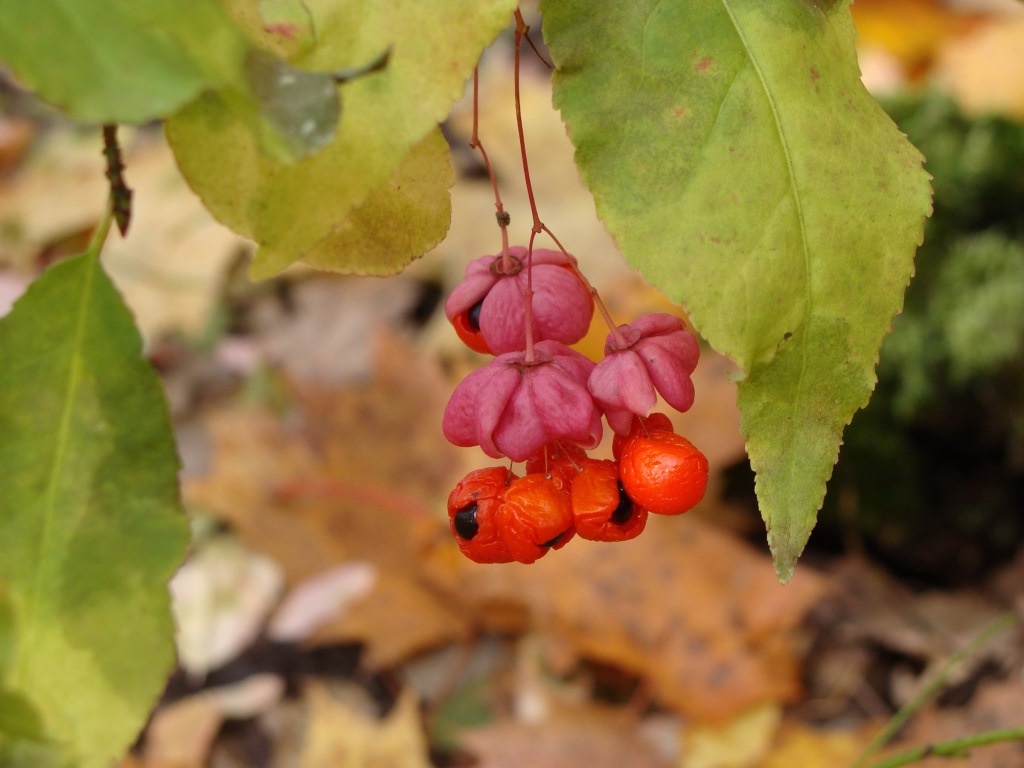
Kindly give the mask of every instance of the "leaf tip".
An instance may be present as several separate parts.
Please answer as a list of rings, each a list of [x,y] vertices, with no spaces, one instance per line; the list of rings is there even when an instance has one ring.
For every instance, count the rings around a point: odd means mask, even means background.
[[[795,536],[791,535],[777,535],[773,530],[769,529],[768,534],[768,541],[773,560],[776,576],[780,584],[786,584],[794,575],[797,562],[805,547],[810,535],[810,528],[805,534],[801,533]]]

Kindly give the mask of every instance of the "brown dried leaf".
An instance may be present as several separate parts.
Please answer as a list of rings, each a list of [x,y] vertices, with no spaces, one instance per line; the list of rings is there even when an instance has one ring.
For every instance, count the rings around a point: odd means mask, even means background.
[[[265,411],[238,408],[211,415],[207,423],[214,447],[210,473],[186,484],[187,499],[230,523],[249,547],[273,557],[280,565],[290,586],[344,562],[363,561],[372,564],[378,574],[372,591],[319,628],[311,642],[366,641],[370,664],[390,664],[430,647],[468,635],[469,619],[428,588],[418,570],[419,541],[445,528],[433,509],[439,510],[460,466],[458,450],[444,443],[439,427],[447,387],[432,361],[418,357],[407,344],[391,337],[379,337],[379,364],[373,382],[338,390],[298,389],[300,419],[288,426]]]
[[[919,688],[936,675],[953,654],[964,648],[1006,611],[983,592],[965,590],[915,595],[903,584],[861,559],[848,558],[839,564],[834,574],[837,586],[838,604],[844,612],[841,634],[847,642],[862,643],[866,640],[923,662],[925,669],[913,678],[895,681],[895,698],[902,702],[914,695]],[[1009,633],[990,642],[950,672],[946,685],[954,685],[968,678],[988,661],[1008,658],[1014,654],[1014,640]]]
[[[376,331],[381,325],[395,325],[402,320],[416,299],[415,283],[400,278],[370,280],[363,278],[322,276],[296,283],[292,288],[287,308],[274,297],[268,296],[255,307],[252,319],[258,346],[267,360],[280,367],[295,381],[324,386],[336,385],[365,380],[374,374]]]
[[[897,752],[917,746],[969,736],[983,731],[1021,726],[1024,709],[1024,689],[1018,681],[1012,679],[983,685],[970,704],[962,708],[946,709],[933,706],[919,712],[911,721],[902,740],[889,751]],[[930,758],[914,764],[920,768],[952,768],[962,766],[973,768],[1019,768],[1024,762],[1024,743],[1017,741],[976,748],[971,751],[969,758],[962,760],[951,760],[947,758]]]
[[[126,165],[126,181],[133,191],[131,224],[126,238],[111,237],[104,250],[104,263],[133,312],[140,330],[148,338],[171,332],[197,335],[206,329],[225,271],[247,242],[214,220],[181,178],[169,149],[161,137],[127,129],[119,134]],[[81,135],[58,130],[42,142],[20,173],[0,187],[0,260],[30,271],[34,259],[50,245],[79,232],[90,231],[103,214],[109,191],[104,172],[100,133]]]
[[[700,722],[723,722],[760,703],[794,701],[799,694],[799,660],[794,631],[809,608],[824,594],[825,581],[805,567],[788,586],[778,585],[768,557],[697,519],[669,519],[653,516],[642,537],[613,546],[577,540],[531,566],[476,566],[455,561],[441,546],[435,554],[434,573],[451,591],[481,611],[496,603],[517,602],[529,606],[542,629],[563,636],[583,656],[611,663],[645,677],[654,696]]]
[[[460,742],[478,758],[478,768],[607,768],[661,768],[667,764],[654,748],[640,737],[635,726],[593,708],[581,711],[574,716],[560,715],[536,724],[500,723],[461,733]]]
[[[145,766],[155,768],[159,766],[177,766],[181,768],[201,768],[207,764],[210,749],[225,718],[248,718],[267,710],[281,699],[284,691],[284,681],[272,674],[257,674],[249,677],[235,684],[213,688],[158,709],[147,728],[144,748]]]

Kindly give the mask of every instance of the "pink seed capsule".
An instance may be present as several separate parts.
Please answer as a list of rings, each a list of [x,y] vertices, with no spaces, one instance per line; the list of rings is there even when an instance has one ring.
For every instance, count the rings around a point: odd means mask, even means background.
[[[691,377],[699,359],[699,345],[695,336],[687,330],[683,320],[673,315],[658,313],[643,316],[632,323],[617,327],[621,342],[610,333],[605,346],[605,356],[592,371],[588,384],[590,391],[604,412],[610,426],[619,435],[628,435],[635,416],[646,416],[656,404],[659,392],[669,405],[679,411],[688,411],[694,400],[694,388]]]
[[[442,425],[445,436],[451,443],[464,447],[478,445],[492,458],[507,457],[515,461],[525,461],[551,441],[573,443],[584,449],[596,447],[602,435],[601,412],[587,388],[587,382],[595,364],[579,353],[555,341],[543,341],[535,345],[533,362],[526,363],[524,351],[499,355],[486,366],[468,375],[455,389],[445,409]]]
[[[523,350],[526,346],[525,323],[525,300],[527,284],[527,248],[520,246],[509,248],[510,266],[504,269],[501,254],[481,257],[467,264],[463,282],[453,290],[445,305],[446,315],[467,344],[478,351],[487,351],[496,355]],[[590,292],[574,271],[574,260],[559,251],[534,248],[532,256],[532,287],[534,292],[532,306],[534,341],[552,340],[568,345],[578,342],[588,332],[594,308]]]

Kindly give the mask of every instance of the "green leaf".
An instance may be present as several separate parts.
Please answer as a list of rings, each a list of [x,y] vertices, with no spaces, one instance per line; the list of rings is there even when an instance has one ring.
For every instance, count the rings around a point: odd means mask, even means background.
[[[481,52],[509,22],[514,0],[451,0],[411,3],[388,0],[364,4],[339,4],[323,0],[307,3],[315,19],[318,44],[309,51],[299,50],[289,62],[299,68],[322,72],[366,65],[388,49],[392,53],[385,69],[341,86],[342,115],[337,137],[325,150],[291,164],[262,152],[259,132],[238,106],[238,100],[226,91],[205,96],[173,117],[167,124],[167,134],[183,174],[217,219],[260,245],[252,270],[253,277],[269,277],[297,260],[318,260],[317,249],[374,191],[387,183],[406,157],[446,117],[453,103],[460,98]],[[342,256],[331,267],[339,271],[391,271],[398,258],[407,262],[423,253],[417,250],[388,256],[388,264],[368,265],[358,258],[349,267]],[[236,11],[236,18],[253,25],[251,12]],[[252,33],[255,41],[266,46],[266,32]]]
[[[160,382],[141,354],[141,342],[131,316],[93,253],[60,263],[38,279],[0,323],[0,547],[0,582],[7,597],[5,669],[0,670],[0,688],[19,702],[23,711],[8,714],[25,728],[37,717],[46,741],[60,747],[66,761],[85,768],[105,768],[122,755],[143,724],[175,661],[167,581],[183,558],[188,539],[186,517],[181,514],[174,443]]]
[[[557,65],[554,96],[577,150],[577,161],[602,218],[627,258],[651,283],[685,305],[693,321],[712,346],[738,362],[748,373],[739,390],[742,424],[778,576],[787,581],[814,525],[839,448],[843,428],[871,396],[879,346],[901,304],[930,204],[930,188],[919,155],[860,84],[849,5],[839,0],[643,0],[639,2],[544,0],[545,36]]]
[[[97,122],[144,122],[172,112],[207,88],[241,80],[246,41],[215,0],[187,0],[170,4],[162,0],[92,0],[83,3],[64,0],[0,0],[0,58],[26,86],[76,119]]]
[[[451,220],[451,203],[448,191],[455,181],[448,143],[438,128],[409,153],[389,180],[379,187],[326,238],[315,246],[302,261],[321,270],[378,276],[398,273],[408,265],[411,256],[422,254],[440,242],[446,235]]]

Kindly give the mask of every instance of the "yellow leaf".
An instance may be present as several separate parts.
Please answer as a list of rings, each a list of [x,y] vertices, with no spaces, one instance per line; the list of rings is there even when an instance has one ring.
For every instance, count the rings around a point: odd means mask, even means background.
[[[827,768],[849,765],[860,753],[871,736],[866,728],[859,731],[829,731],[815,730],[801,724],[786,724],[780,729],[776,744],[760,768]]]
[[[781,720],[781,710],[776,704],[766,704],[748,710],[727,723],[719,726],[695,725],[688,729],[683,758],[680,763],[681,768],[744,768],[755,765],[768,751]]]
[[[421,726],[418,705],[415,696],[407,691],[402,694],[388,716],[379,721],[358,712],[333,697],[322,684],[311,684],[307,691],[309,706],[309,719],[300,768],[363,768],[370,765],[380,768],[429,768],[430,763],[426,756],[428,748]]]

